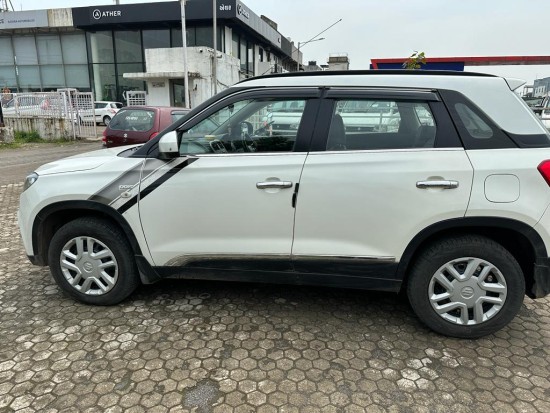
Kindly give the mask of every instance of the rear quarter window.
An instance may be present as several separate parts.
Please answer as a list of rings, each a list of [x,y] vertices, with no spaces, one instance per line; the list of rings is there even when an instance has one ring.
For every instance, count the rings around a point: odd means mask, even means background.
[[[518,147],[506,132],[499,128],[497,124],[482,110],[473,102],[460,92],[448,90],[440,90],[440,95],[443,97],[449,111],[463,143],[464,148],[469,150],[476,149],[495,149],[514,148]]]

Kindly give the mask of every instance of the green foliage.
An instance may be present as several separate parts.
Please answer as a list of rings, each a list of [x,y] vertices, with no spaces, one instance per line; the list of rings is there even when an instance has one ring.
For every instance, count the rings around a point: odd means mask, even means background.
[[[46,140],[42,139],[37,131],[26,132],[22,131],[14,131],[14,138],[13,142],[0,142],[0,150],[5,149],[15,149],[23,147],[26,144],[38,143],[45,144],[54,144],[62,146],[68,144],[72,144],[76,141],[63,138]]]
[[[35,143],[44,142],[44,140],[42,139],[37,131],[26,132],[22,131],[15,131],[14,136],[14,141],[17,143]]]
[[[402,66],[404,69],[411,70],[415,70],[420,69],[422,65],[426,64],[426,62],[425,53],[423,52],[414,51],[414,53],[404,62]]]

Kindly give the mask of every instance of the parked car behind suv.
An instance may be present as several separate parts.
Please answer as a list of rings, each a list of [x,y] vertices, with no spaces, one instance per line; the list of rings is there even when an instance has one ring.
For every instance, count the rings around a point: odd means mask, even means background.
[[[473,339],[504,328],[518,313],[525,295],[537,299],[550,293],[550,135],[537,117],[513,91],[524,82],[481,74],[419,71],[345,71],[263,76],[243,81],[212,98],[141,147],[104,150],[43,166],[27,177],[21,198],[19,220],[25,250],[34,264],[49,265],[54,279],[67,294],[85,303],[105,305],[119,303],[141,283],[147,284],[170,277],[319,285],[398,292],[405,290],[415,313],[427,326],[442,334]],[[270,129],[267,114],[281,101],[284,106],[302,108],[293,128]],[[149,139],[148,108],[122,109],[112,120],[133,120]],[[369,122],[376,107],[392,121],[382,128],[356,127]],[[348,116],[345,108],[354,108],[352,117]]]
[[[95,121],[97,123],[102,123],[107,127],[114,116],[123,106],[123,104],[119,102],[101,101],[94,101],[94,107],[93,120],[90,115],[82,118],[86,121],[89,120]]]
[[[132,106],[128,106],[118,111],[116,115],[107,125],[107,127],[103,133],[103,142],[106,147],[111,147],[134,144],[144,143],[153,138],[160,132],[188,113],[188,109],[177,107]]]
[[[10,100],[3,105],[3,115],[9,117],[30,116],[28,115],[37,116],[42,113],[41,108],[41,103],[43,99],[38,96],[22,95],[24,96],[18,96]]]

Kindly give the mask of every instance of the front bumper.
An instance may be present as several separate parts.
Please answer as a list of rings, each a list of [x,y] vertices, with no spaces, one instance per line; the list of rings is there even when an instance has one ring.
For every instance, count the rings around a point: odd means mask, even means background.
[[[29,260],[33,265],[40,266],[45,266],[47,265],[44,261],[42,257],[38,255],[27,255],[27,256]]]

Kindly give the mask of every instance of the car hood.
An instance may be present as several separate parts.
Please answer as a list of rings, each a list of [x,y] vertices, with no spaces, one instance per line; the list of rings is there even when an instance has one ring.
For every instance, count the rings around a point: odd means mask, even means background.
[[[48,175],[61,173],[81,171],[94,169],[117,157],[121,153],[133,148],[129,146],[114,148],[104,149],[83,153],[65,158],[40,166],[35,172],[41,175]],[[138,147],[141,145],[136,145],[133,147]]]

